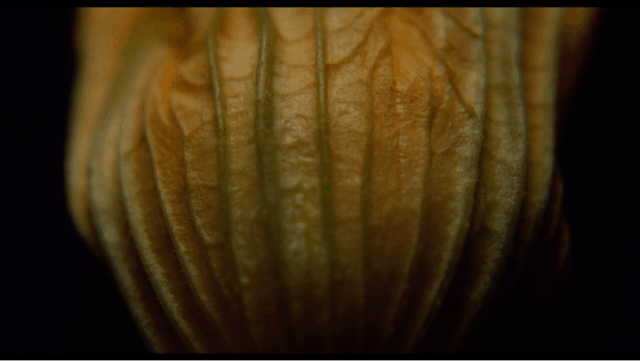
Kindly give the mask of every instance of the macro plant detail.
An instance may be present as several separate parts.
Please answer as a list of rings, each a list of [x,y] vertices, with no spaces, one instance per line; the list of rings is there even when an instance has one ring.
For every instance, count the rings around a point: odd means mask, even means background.
[[[569,248],[569,231],[561,212],[562,180],[554,161],[560,54],[567,39],[579,47],[593,11],[552,9],[338,9],[86,9],[79,12],[77,43],[80,63],[70,127],[66,167],[68,202],[76,226],[89,245],[110,268],[149,348],[156,352],[409,352],[418,341],[433,342],[446,351],[459,347],[469,326],[498,290],[515,283],[526,264],[545,264],[543,284],[550,284],[563,266]]]

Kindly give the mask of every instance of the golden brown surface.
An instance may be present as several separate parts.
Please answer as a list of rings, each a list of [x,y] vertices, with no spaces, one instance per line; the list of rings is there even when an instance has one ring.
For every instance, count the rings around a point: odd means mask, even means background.
[[[527,259],[546,259],[545,285],[550,285],[563,264],[568,248],[568,229],[561,217],[561,177],[554,176],[555,111],[560,43],[576,43],[586,32],[565,27],[589,16],[552,9],[225,9],[90,9],[81,11],[78,32],[80,63],[67,157],[68,196],[74,221],[84,238],[107,261],[150,348],[157,352],[344,352],[409,351],[419,337],[449,351],[459,346],[470,323],[506,273],[505,283],[514,282]],[[573,38],[561,40],[567,30]]]

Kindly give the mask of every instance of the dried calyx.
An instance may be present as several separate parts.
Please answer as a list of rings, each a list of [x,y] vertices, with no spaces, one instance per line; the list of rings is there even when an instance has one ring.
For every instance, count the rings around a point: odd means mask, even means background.
[[[561,215],[562,180],[554,165],[556,85],[563,11],[559,9],[225,9],[88,9],[80,12],[78,39],[80,61],[67,158],[67,180],[70,209],[79,230],[98,255],[107,262],[150,349],[157,352],[408,352],[419,338],[438,349],[455,350],[478,312],[499,285],[511,285],[527,263],[546,264],[545,275],[549,285],[567,257],[568,229]]]

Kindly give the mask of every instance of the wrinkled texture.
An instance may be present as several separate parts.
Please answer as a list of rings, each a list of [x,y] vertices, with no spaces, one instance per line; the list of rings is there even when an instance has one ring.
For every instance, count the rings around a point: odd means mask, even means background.
[[[568,12],[561,31],[563,11],[559,9],[368,9],[89,9],[80,11],[77,40],[80,62],[66,163],[69,206],[79,232],[110,267],[150,350],[158,352],[407,352],[419,340],[438,350],[454,350],[462,343],[465,332],[500,284],[513,284],[525,265],[543,260],[541,291],[546,293],[563,266],[569,245],[568,228],[561,216],[562,179],[554,164],[556,95],[560,44],[577,45],[583,35],[578,19],[588,26],[593,12]]]

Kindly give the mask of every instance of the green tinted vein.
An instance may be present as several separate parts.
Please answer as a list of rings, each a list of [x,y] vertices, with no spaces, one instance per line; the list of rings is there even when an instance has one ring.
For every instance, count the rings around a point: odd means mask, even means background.
[[[335,235],[335,218],[332,193],[332,176],[331,157],[329,144],[328,123],[327,86],[326,57],[326,31],[324,27],[324,9],[316,9],[315,13],[316,31],[316,69],[318,140],[318,146],[320,153],[320,172],[322,215],[322,229],[324,244],[327,250],[328,257],[330,264],[330,299],[331,315],[335,307],[335,286],[334,277],[335,267],[334,263],[337,258],[337,251]]]
[[[258,156],[258,163],[261,193],[261,206],[265,240],[276,282],[277,311],[282,318],[285,334],[290,335],[290,319],[287,304],[283,273],[284,267],[279,266],[284,263],[282,248],[283,231],[282,226],[282,211],[277,158],[277,139],[274,127],[273,86],[275,55],[275,47],[277,40],[277,33],[270,19],[267,9],[262,8],[255,11],[259,32],[259,49],[256,79],[255,120],[255,133]]]
[[[218,54],[217,34],[223,10],[216,10],[207,37],[207,46],[214,103],[215,121],[217,142],[216,140],[217,152],[219,187],[220,213],[222,220],[221,225],[222,241],[225,252],[229,255],[228,259],[231,264],[232,275],[235,285],[240,285],[235,254],[231,242],[232,233],[231,222],[231,213],[228,187],[229,181],[228,148],[226,122],[226,110],[222,85]],[[246,312],[244,309],[242,299],[239,300],[240,305],[243,309],[242,313],[246,318]],[[230,302],[237,302],[231,298]],[[230,293],[227,297],[233,298]],[[228,294],[232,290],[227,290]]]

